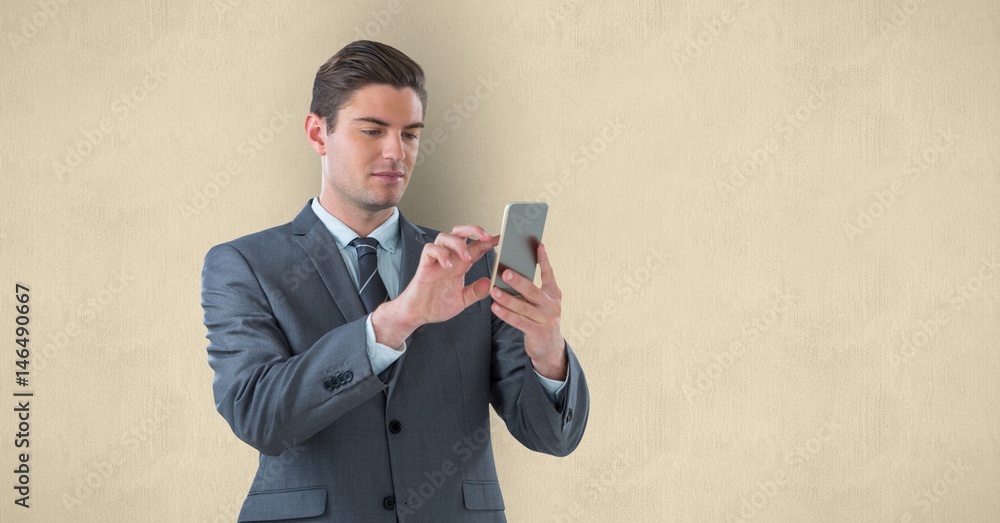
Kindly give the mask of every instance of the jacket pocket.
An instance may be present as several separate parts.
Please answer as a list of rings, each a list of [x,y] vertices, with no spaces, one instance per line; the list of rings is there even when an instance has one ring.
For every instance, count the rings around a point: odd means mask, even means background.
[[[290,489],[254,492],[248,495],[242,507],[238,522],[267,521],[289,519],[313,517],[321,515],[325,512],[327,493],[327,488],[323,486],[318,486],[298,489]]]
[[[469,510],[504,510],[505,508],[500,487],[498,482],[478,481],[465,481],[462,486],[463,490],[465,508]]]

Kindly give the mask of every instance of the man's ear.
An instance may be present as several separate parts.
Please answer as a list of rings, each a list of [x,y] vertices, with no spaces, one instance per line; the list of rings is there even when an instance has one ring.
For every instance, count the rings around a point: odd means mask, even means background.
[[[326,128],[326,123],[324,118],[320,117],[314,113],[310,113],[306,118],[304,126],[307,138],[312,148],[321,156],[326,156],[325,146],[328,136]]]

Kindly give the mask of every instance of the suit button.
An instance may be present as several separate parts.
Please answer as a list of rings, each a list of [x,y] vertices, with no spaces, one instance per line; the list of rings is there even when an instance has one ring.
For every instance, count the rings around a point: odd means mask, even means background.
[[[566,420],[568,422],[571,422],[573,418],[573,413],[572,408],[567,409]]]
[[[401,430],[402,427],[400,422],[396,420],[391,420],[388,425],[389,431],[393,434],[398,434]]]
[[[335,389],[337,385],[334,379],[332,378],[327,378],[324,382],[323,384],[325,389],[329,391],[331,391]]]
[[[396,501],[394,496],[386,496],[383,501],[383,507],[387,510],[394,510],[396,506]]]
[[[349,370],[344,372],[344,379],[345,379],[344,383],[350,382],[353,378],[353,372]]]

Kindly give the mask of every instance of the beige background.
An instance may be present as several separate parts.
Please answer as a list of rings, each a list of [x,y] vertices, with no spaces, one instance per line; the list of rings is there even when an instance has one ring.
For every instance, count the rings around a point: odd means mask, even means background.
[[[300,2],[265,5],[237,0],[126,3],[43,0],[2,4],[0,280],[0,434],[0,521],[233,521],[251,480],[257,454],[235,438],[213,406],[199,296],[202,258],[211,245],[290,220],[319,189],[319,162],[302,134],[315,70],[344,44],[361,36],[391,43],[423,64],[430,94],[420,164],[400,208],[413,222],[441,229],[472,222],[498,232],[505,202],[541,198],[552,203],[545,237],[564,296],[564,332],[584,365],[593,398],[590,423],[579,450],[564,460],[530,453],[495,423],[497,459],[510,521],[996,521],[1000,516],[998,303],[1000,12],[997,2],[686,2],[504,1],[488,8],[472,2]],[[31,288],[31,510],[14,507],[14,283]]]

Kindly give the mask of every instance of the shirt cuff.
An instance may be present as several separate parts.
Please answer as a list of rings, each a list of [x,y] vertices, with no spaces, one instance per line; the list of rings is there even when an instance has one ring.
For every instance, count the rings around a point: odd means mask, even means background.
[[[393,364],[406,350],[406,343],[404,339],[402,344],[402,348],[398,351],[386,345],[378,343],[376,340],[371,318],[373,314],[369,314],[366,319],[366,350],[373,372],[376,376]]]
[[[560,381],[547,378],[543,376],[533,369],[547,395],[557,408],[562,402],[563,394],[563,390],[565,386],[565,380]]]

